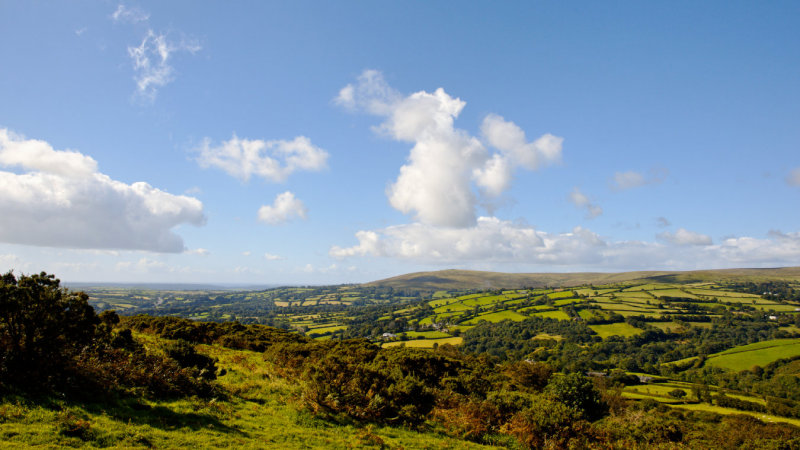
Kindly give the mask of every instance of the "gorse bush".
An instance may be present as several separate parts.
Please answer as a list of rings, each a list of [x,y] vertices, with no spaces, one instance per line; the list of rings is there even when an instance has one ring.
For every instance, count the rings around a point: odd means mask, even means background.
[[[262,352],[277,343],[296,342],[307,342],[311,340],[293,332],[262,325],[246,325],[236,322],[217,323],[213,322],[195,322],[187,319],[169,316],[165,317],[156,317],[144,315],[122,317],[122,325],[136,331],[150,333],[167,339],[184,340],[191,343],[210,344],[215,344],[234,349],[241,349]]]
[[[578,443],[593,442],[598,439],[589,423],[603,416],[608,409],[591,380],[579,373],[552,377],[552,369],[544,363],[527,361],[497,365],[490,359],[463,354],[448,346],[434,351],[400,347],[381,348],[365,340],[337,341],[276,344],[265,352],[264,358],[274,364],[281,376],[303,381],[303,402],[312,412],[342,414],[363,421],[418,426],[427,420],[439,422],[452,436],[487,443],[500,436],[512,437],[525,447],[554,446],[558,448]]]
[[[88,302],[88,296],[83,293],[72,293],[59,287],[60,281],[53,276],[42,273],[38,275],[16,277],[10,272],[0,277],[0,379],[5,384],[24,384],[30,387],[51,385],[73,358],[95,341],[99,319]]]
[[[88,296],[82,292],[72,292],[60,287],[60,280],[43,272],[37,275],[17,277],[10,272],[0,276],[0,386],[7,390],[34,391],[45,392],[58,389],[62,394],[90,395],[94,392],[110,392],[128,389],[157,396],[210,395],[215,390],[208,382],[215,372],[214,362],[178,343],[166,357],[149,353],[133,339],[130,330],[113,331],[120,318],[111,310],[98,316],[88,302]]]
[[[183,368],[195,368],[198,372],[198,376],[206,380],[212,380],[216,378],[216,360],[203,354],[197,353],[196,348],[186,341],[182,340],[178,340],[164,344],[163,349],[166,355],[175,361]]]

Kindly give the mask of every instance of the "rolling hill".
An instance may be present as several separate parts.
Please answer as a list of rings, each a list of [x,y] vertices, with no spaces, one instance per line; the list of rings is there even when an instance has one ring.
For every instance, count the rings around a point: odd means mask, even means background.
[[[650,280],[654,282],[688,283],[714,280],[721,281],[736,279],[742,281],[800,280],[800,267],[784,267],[786,268],[730,269],[687,271],[643,271],[612,273],[589,272],[583,273],[508,273],[449,269],[438,271],[412,273],[366,283],[365,286],[389,287],[396,289],[430,291],[476,289],[537,287],[568,287],[592,284],[607,284],[634,281]]]

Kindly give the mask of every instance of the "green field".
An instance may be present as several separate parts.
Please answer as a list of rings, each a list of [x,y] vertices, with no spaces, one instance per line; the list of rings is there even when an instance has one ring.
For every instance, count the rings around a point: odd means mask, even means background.
[[[709,356],[705,364],[711,366],[737,371],[746,370],[756,365],[763,367],[772,362],[779,359],[794,357],[800,355],[800,339],[776,339],[740,346]]]
[[[383,347],[389,347],[402,345],[407,347],[418,348],[433,348],[435,344],[442,345],[446,344],[455,345],[460,345],[463,341],[463,337],[447,337],[449,338],[431,339],[425,339],[402,341],[395,341],[382,344]]]
[[[665,296],[666,297],[689,298],[690,299],[699,299],[696,295],[677,289],[666,289],[662,290],[653,290],[651,293],[657,297]]]
[[[675,322],[648,322],[648,325],[655,327],[664,331],[669,329],[674,332],[681,328],[681,325]]]
[[[776,416],[768,414],[756,412],[745,411],[713,405],[704,404],[691,404],[667,405],[671,407],[693,411],[702,411],[725,415],[742,414],[754,417],[765,422],[772,423],[779,422],[788,423],[798,427],[800,427],[800,420],[798,419]]]
[[[623,322],[624,323],[620,323],[597,325],[589,325],[589,327],[604,339],[613,336],[630,337],[641,333],[644,331],[628,324]]]
[[[557,300],[553,302],[555,306],[563,306],[576,303],[582,303],[584,300],[576,298],[568,298],[570,299],[565,299]]]
[[[495,322],[500,322],[504,320],[520,321],[529,318],[514,311],[505,310],[507,311],[494,312],[483,314],[463,322],[465,324],[470,325],[479,323],[480,321]],[[554,311],[557,313],[561,311]]]
[[[335,332],[336,331],[343,330],[347,328],[347,326],[341,325],[336,325],[332,326],[328,326],[315,328],[310,329],[307,333],[309,336],[313,336],[322,335]]]
[[[532,314],[533,317],[548,318],[556,319],[561,320],[569,320],[570,318],[564,311],[558,310],[553,311],[548,311],[540,312]]]
[[[408,331],[403,334],[409,338],[417,339],[418,338],[432,339],[452,337],[450,334],[439,331],[426,331],[422,332],[414,331]]]
[[[709,297],[717,297],[721,300],[723,300],[722,296],[723,297],[747,297],[755,299],[761,299],[758,295],[743,293],[727,291],[719,289],[701,289],[691,288],[686,290],[697,295],[701,295]]]

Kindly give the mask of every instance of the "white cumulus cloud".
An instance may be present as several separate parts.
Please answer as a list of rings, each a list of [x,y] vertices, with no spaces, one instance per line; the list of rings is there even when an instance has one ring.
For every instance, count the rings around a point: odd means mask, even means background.
[[[534,170],[545,164],[558,162],[561,158],[563,138],[548,134],[542,136],[533,142],[528,142],[523,130],[512,122],[505,121],[504,117],[494,114],[489,114],[482,123],[481,130],[490,145],[498,149],[514,163],[530,170]]]
[[[258,212],[258,216],[259,220],[271,225],[276,225],[284,223],[294,218],[300,218],[305,219],[307,214],[307,209],[301,200],[297,199],[292,192],[287,191],[278,195],[272,205],[265,205],[260,208]]]
[[[460,99],[452,97],[441,88],[431,92],[422,91],[404,96],[389,86],[379,71],[367,70],[359,77],[356,83],[345,86],[334,101],[347,109],[362,110],[385,119],[375,130],[396,140],[413,144],[406,164],[401,167],[397,180],[388,187],[387,193],[391,206],[425,224],[449,227],[469,227],[476,223],[476,208],[481,202],[479,196],[495,197],[506,191],[511,185],[514,171],[519,168],[532,170],[560,159],[562,138],[547,134],[532,142],[528,142],[524,132],[515,124],[493,114],[486,117],[482,127],[485,143],[453,124],[467,103]]]
[[[602,215],[603,209],[599,206],[593,203],[587,196],[582,193],[578,187],[574,187],[572,192],[569,195],[569,199],[576,207],[584,209],[586,212],[586,218],[592,219]]]
[[[659,233],[657,237],[661,240],[678,245],[711,245],[712,241],[711,237],[706,235],[690,231],[680,227],[676,232],[665,232]]]
[[[67,177],[84,177],[97,171],[97,162],[92,158],[75,151],[64,150],[58,151],[45,141],[31,139],[27,140],[6,129],[0,129],[0,165],[8,167],[15,167],[55,174]]]
[[[160,252],[184,252],[183,240],[171,230],[181,224],[203,225],[205,221],[201,202],[193,197],[173,195],[155,188],[144,182],[129,184],[114,180],[98,171],[95,160],[78,152],[55,150],[46,142],[26,139],[5,129],[0,129],[0,167],[13,167],[25,173],[18,173],[0,170],[0,242],[41,246],[94,249],[133,249]]]
[[[197,161],[202,168],[215,167],[221,169],[230,175],[246,182],[254,175],[275,182],[283,182],[294,172],[299,170],[318,171],[325,169],[327,165],[328,152],[313,145],[307,137],[299,136],[290,141],[282,140],[276,140],[268,141],[256,139],[240,139],[234,134],[230,140],[223,142],[217,146],[212,146],[210,139],[206,138],[198,151]]]
[[[269,253],[265,253],[264,256],[265,259],[271,261],[282,260],[285,259],[281,256]]]
[[[769,267],[800,264],[800,232],[786,233],[772,231],[766,239],[749,237],[728,238],[719,244],[710,243],[710,238],[691,232],[675,232],[673,241],[662,239],[658,242],[630,241],[610,241],[585,228],[575,227],[572,231],[563,233],[548,233],[523,224],[518,224],[491,217],[480,217],[475,226],[461,229],[437,227],[418,223],[394,226],[372,231],[360,231],[356,234],[357,244],[351,247],[332,246],[329,256],[339,259],[355,257],[382,257],[431,264],[471,266],[477,263],[513,264],[535,270],[552,270],[556,267],[596,271],[653,270],[677,270],[744,267]]]
[[[494,262],[533,262],[563,264],[596,259],[595,252],[588,250],[607,245],[600,237],[586,229],[577,227],[568,233],[558,234],[545,233],[525,225],[521,225],[491,217],[479,217],[475,226],[466,228],[446,228],[418,223],[394,226],[377,231],[361,231],[356,234],[359,244],[348,248],[332,247],[329,253],[333,258],[344,258],[354,256],[383,256],[427,262],[460,263],[473,261]]]

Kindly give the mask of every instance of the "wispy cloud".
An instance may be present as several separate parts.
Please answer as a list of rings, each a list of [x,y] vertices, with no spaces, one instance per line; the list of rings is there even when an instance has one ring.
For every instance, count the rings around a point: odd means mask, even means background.
[[[150,14],[136,7],[127,7],[121,3],[111,15],[112,20],[117,23],[121,22],[136,23],[145,22],[149,20]]]
[[[662,232],[657,235],[658,239],[667,242],[678,245],[712,245],[712,239],[710,236],[690,231],[680,227],[676,232]]]
[[[569,200],[577,207],[585,210],[587,218],[592,219],[602,215],[603,209],[599,206],[591,201],[587,196],[582,193],[578,187],[574,187],[572,192],[569,195]]]
[[[171,41],[166,34],[157,33],[149,29],[139,46],[128,46],[128,54],[132,61],[135,73],[134,79],[137,87],[137,93],[140,97],[149,101],[153,101],[157,94],[158,90],[174,80],[176,72],[170,62],[171,56],[178,52],[187,52],[193,54],[202,49],[196,41],[191,40]]]
[[[789,174],[786,179],[787,183],[792,186],[800,186],[800,167],[793,169]]]
[[[650,170],[649,170],[647,175],[634,171],[620,172],[616,172],[612,180],[611,185],[612,189],[618,191],[627,190],[651,184],[657,184],[663,182],[666,178],[669,170],[661,168],[655,168]]]
[[[286,259],[284,257],[277,255],[269,253],[265,253],[264,256],[265,259],[270,261],[274,261]]]

